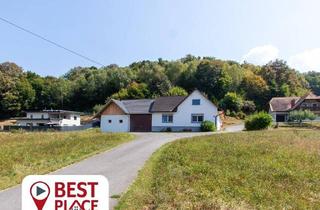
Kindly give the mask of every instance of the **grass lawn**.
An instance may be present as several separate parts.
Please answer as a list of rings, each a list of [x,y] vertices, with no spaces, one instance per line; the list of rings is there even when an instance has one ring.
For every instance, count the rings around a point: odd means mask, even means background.
[[[24,177],[31,174],[45,174],[81,160],[90,156],[109,149],[125,142],[132,140],[133,136],[129,134],[106,134],[94,129],[93,130],[74,132],[34,132],[12,133],[0,133],[0,189],[4,189],[17,184],[21,182]]]
[[[320,122],[303,122],[302,124],[296,123],[280,123],[278,128],[274,128],[274,129],[285,130],[292,130],[294,127],[294,129],[307,130],[313,129],[316,130],[320,130]]]
[[[273,131],[247,132],[214,135],[181,140],[166,145],[156,152],[139,173],[137,180],[121,198],[117,209],[320,209],[320,132],[315,130],[304,131],[299,130],[283,131]]]

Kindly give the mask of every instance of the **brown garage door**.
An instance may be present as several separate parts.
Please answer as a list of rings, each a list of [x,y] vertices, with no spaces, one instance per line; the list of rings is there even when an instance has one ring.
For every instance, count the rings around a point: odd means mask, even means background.
[[[133,132],[149,132],[151,131],[151,127],[152,121],[151,123],[152,115],[150,114],[136,114],[134,115],[130,115],[130,131]]]

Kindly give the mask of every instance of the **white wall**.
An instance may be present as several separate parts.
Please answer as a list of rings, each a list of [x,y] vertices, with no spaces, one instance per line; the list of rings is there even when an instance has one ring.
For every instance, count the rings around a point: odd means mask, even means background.
[[[103,132],[129,132],[130,130],[130,119],[129,115],[102,115],[101,118],[101,125],[100,125],[102,133]],[[123,119],[123,123],[118,122]],[[109,120],[111,120],[111,123],[109,123]]]
[[[81,121],[80,116],[81,115],[73,114],[68,115],[70,114],[66,115],[67,119],[64,119],[60,120],[60,125],[63,126],[79,126],[81,125]],[[74,118],[75,117],[78,119],[74,120]]]
[[[200,127],[200,123],[192,123],[191,118],[191,114],[203,114],[204,116],[204,120],[206,120],[211,121],[215,123],[215,118],[218,114],[218,110],[216,106],[214,105],[205,97],[198,91],[195,91],[178,107],[177,112],[173,113],[173,123],[162,123],[162,114],[165,114],[163,113],[153,113],[152,116],[152,126],[161,126],[168,127],[172,126],[185,127]],[[195,99],[200,99],[200,105],[192,105],[192,100]],[[217,125],[217,128],[220,129],[222,125]]]

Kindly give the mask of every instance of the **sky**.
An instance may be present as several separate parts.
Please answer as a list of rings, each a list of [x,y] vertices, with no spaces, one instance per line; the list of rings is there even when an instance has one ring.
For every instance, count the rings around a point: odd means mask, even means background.
[[[105,65],[114,64],[125,66],[135,61],[144,60],[156,60],[160,58],[171,60],[178,59],[188,54],[192,54],[196,56],[212,56],[218,58],[252,63],[262,65],[277,58],[286,60],[290,66],[302,72],[310,70],[320,71],[320,29],[319,25],[320,15],[320,0],[164,0],[66,0],[56,0],[52,1],[34,0],[23,1],[13,0],[1,0],[0,17],[8,20],[31,31],[41,35],[69,49],[73,50]],[[32,36],[9,25],[0,21],[0,63],[8,61],[16,63],[23,68],[37,73],[43,76],[49,75],[61,76],[75,66],[92,66],[97,65]]]

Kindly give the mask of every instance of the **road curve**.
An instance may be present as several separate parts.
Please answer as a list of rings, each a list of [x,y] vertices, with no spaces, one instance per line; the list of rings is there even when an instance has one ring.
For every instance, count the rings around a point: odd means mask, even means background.
[[[94,156],[74,164],[61,169],[52,173],[56,175],[103,175],[108,178],[110,186],[110,196],[123,193],[134,180],[138,172],[143,166],[146,160],[161,146],[169,142],[182,138],[205,135],[208,135],[212,133],[133,133],[137,136],[135,140],[117,147],[113,149]],[[0,192],[0,205],[3,210],[21,210],[21,185]],[[243,130],[243,125],[228,126],[223,132],[237,132]],[[116,199],[110,199],[110,209],[116,205],[117,201]]]

